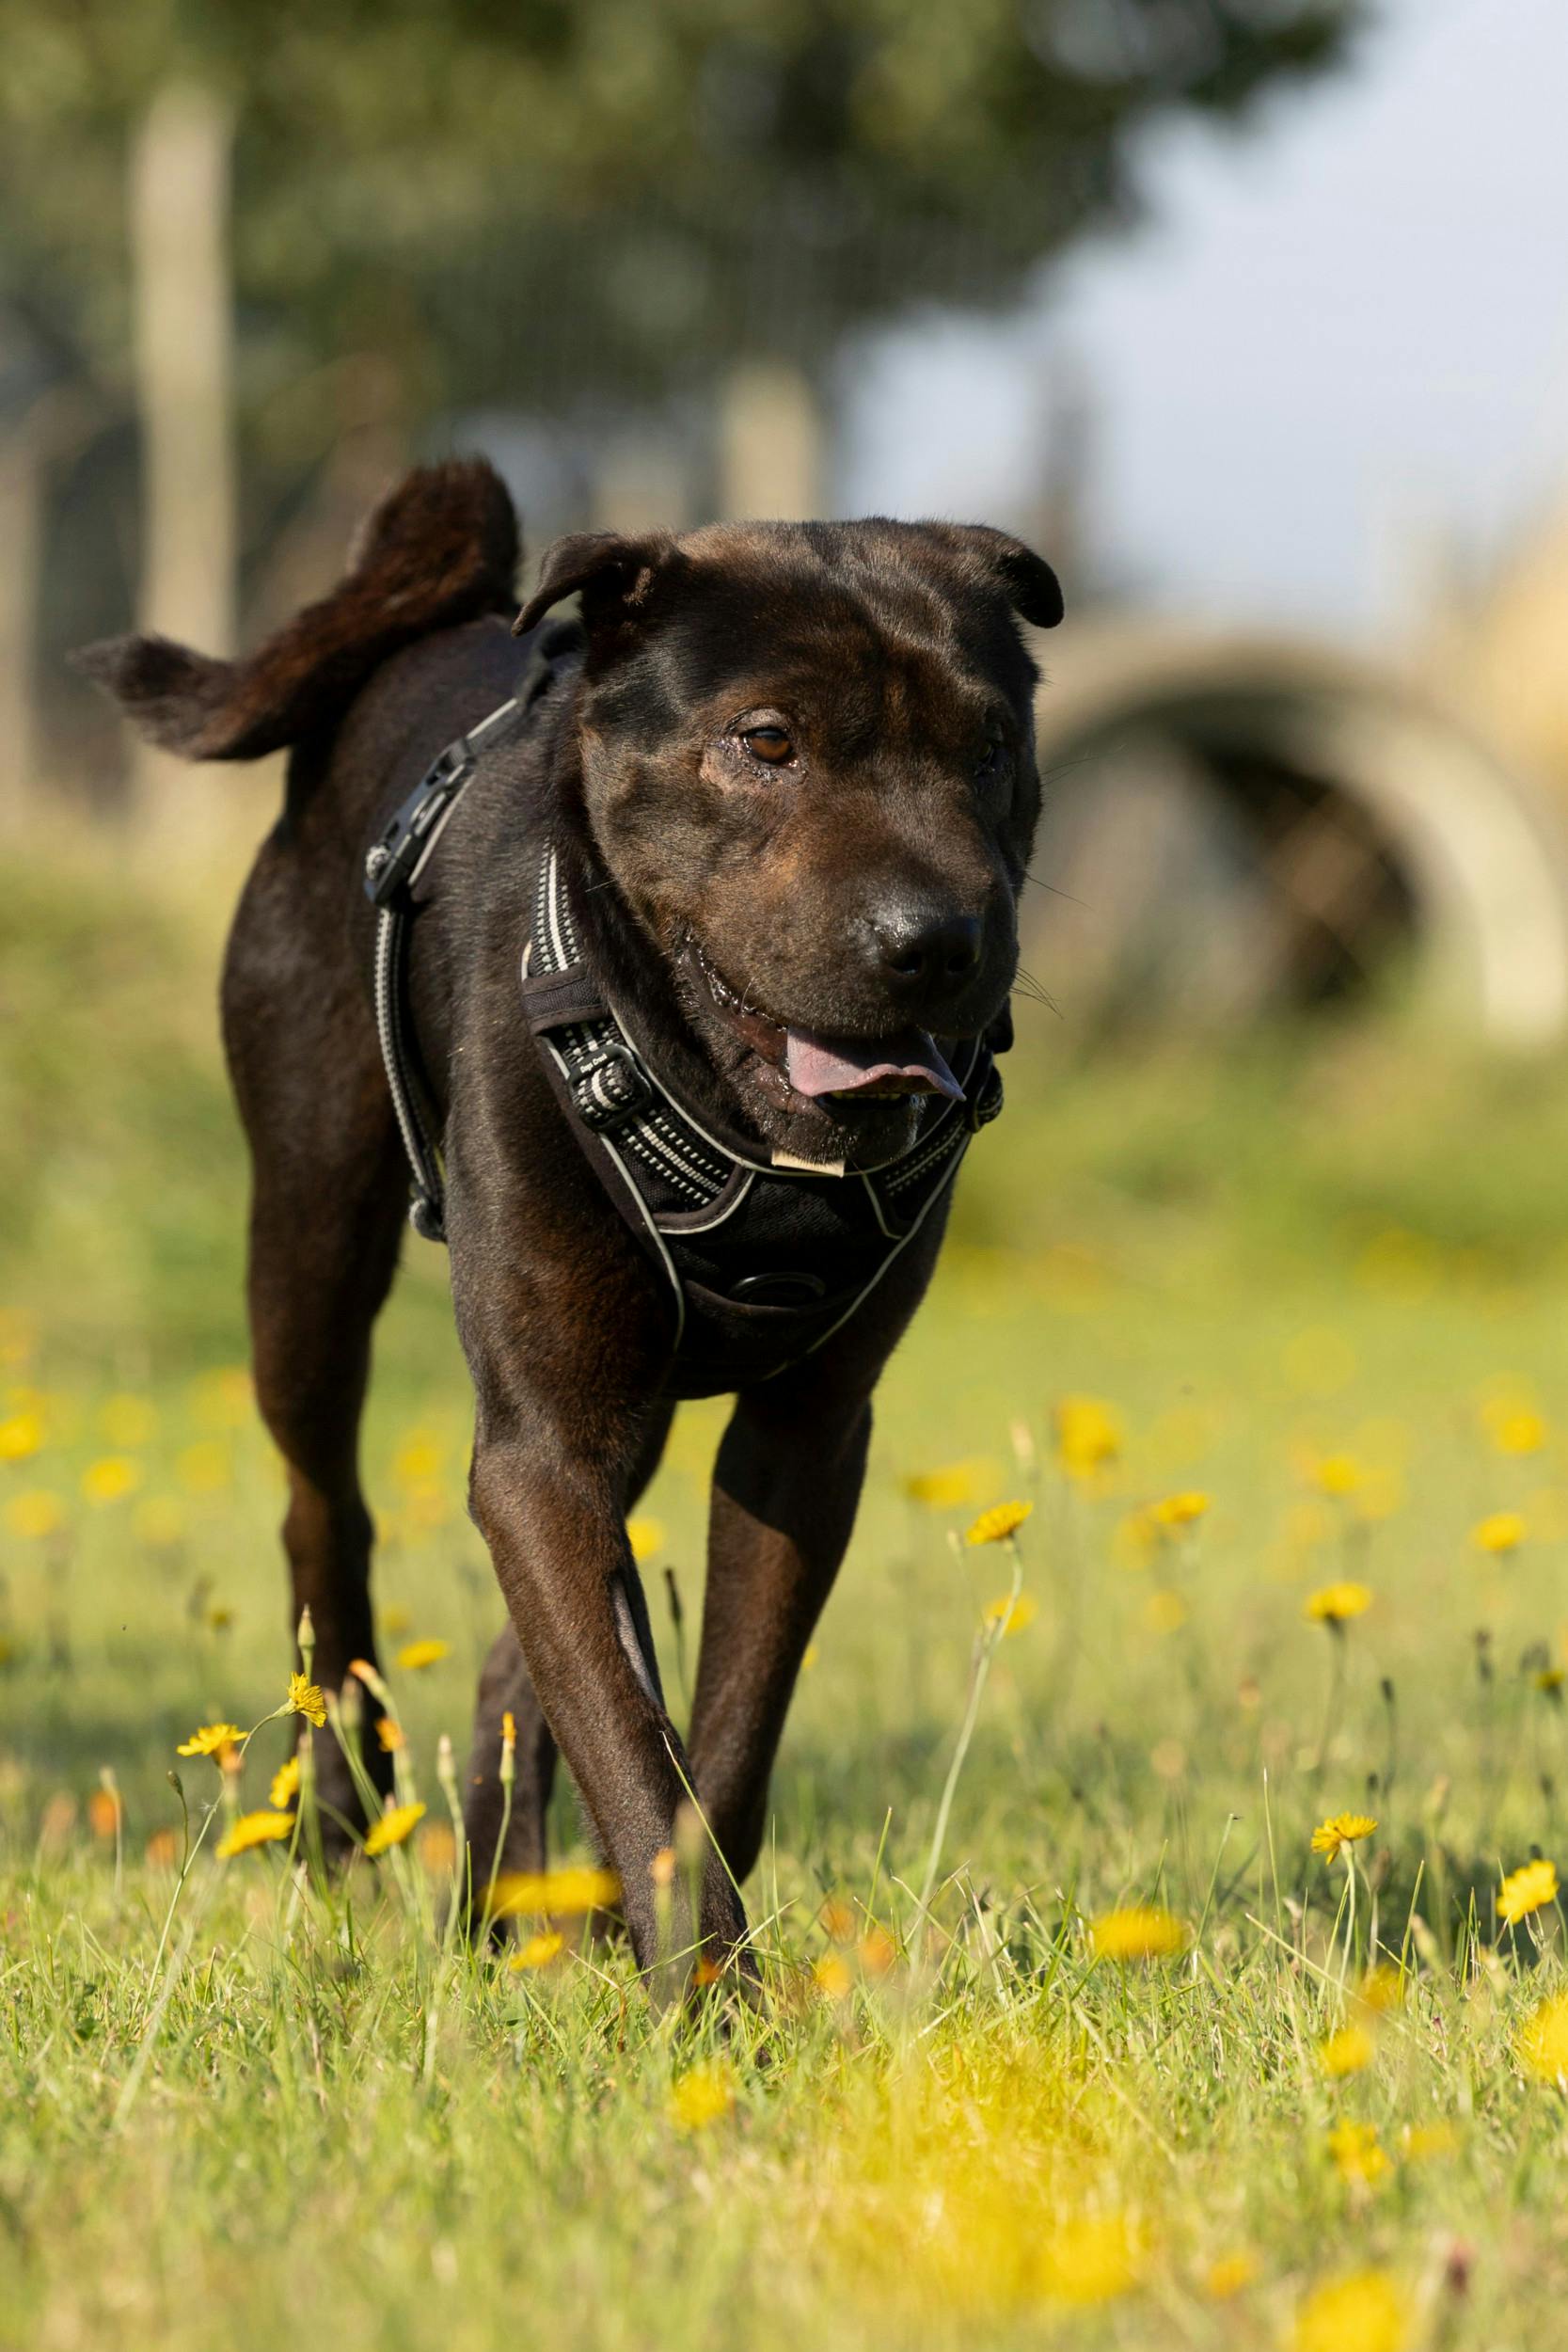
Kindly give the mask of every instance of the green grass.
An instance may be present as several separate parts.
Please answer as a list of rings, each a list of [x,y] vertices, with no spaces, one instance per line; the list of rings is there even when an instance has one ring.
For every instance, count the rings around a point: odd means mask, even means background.
[[[787,1731],[768,1849],[748,1893],[768,1994],[760,2010],[655,2010],[613,1943],[524,1971],[457,1950],[442,1932],[440,1734],[465,1754],[472,1677],[499,1610],[461,1499],[467,1410],[436,1252],[413,1254],[384,1330],[366,1458],[386,1536],[379,1591],[391,1638],[438,1636],[451,1654],[394,1678],[425,1822],[391,1860],[324,1889],[296,1880],[278,1847],[215,1862],[216,1820],[182,1883],[174,1747],[199,1720],[257,1721],[280,1699],[288,1656],[276,1470],[236,1375],[243,1167],[215,1058],[214,907],[137,903],[85,865],[25,875],[0,917],[0,2342],[60,2352],[237,2352],[288,2339],[439,2351],[553,2338],[595,2346],[1096,2344],[1383,2347],[1551,2343],[1568,2277],[1563,2099],[1520,2062],[1526,2021],[1564,1981],[1560,1916],[1498,1927],[1497,1881],[1536,1851],[1564,1860],[1565,1712],[1539,1672],[1563,1661],[1568,1521],[1562,1073],[1469,1062],[1392,1027],[1184,1057],[1152,1049],[1075,1069],[1038,1036],[1017,1059],[1010,1118],[980,1141],[937,1290],[884,1383],[865,1510]],[[985,1608],[1008,1587],[1006,1552],[955,1544],[976,1506],[1013,1494],[1036,1503],[1020,1538],[1033,1620],[999,1645],[956,1792],[931,1919],[916,1909]],[[698,1605],[704,1485],[721,1409],[686,1411],[645,1513],[662,1531],[649,1574],[669,1682],[681,1688],[662,1570]],[[1402,2002],[1372,2019],[1370,2062],[1333,2080],[1320,2059],[1376,1952],[1402,1971]],[[1096,1958],[1090,1923],[1127,1904],[1158,1903],[1188,1931],[1180,1956],[1142,1964]],[[1070,1393],[1109,1399],[1122,1431],[1117,1459],[1082,1479],[1057,1458],[1051,1409]],[[1346,1808],[1376,1816],[1354,1881],[1309,1853],[1314,1823]],[[1324,2283],[1367,2270],[1387,2279],[1397,2328],[1368,2287],[1359,2318],[1302,2319]],[[1306,1596],[1350,1576],[1374,1599],[1339,1638],[1304,1619]],[[1544,1415],[1539,1450],[1499,1452],[1487,1406],[1509,1394]],[[972,1497],[944,1510],[911,1499],[908,1477],[961,1462]],[[1148,1541],[1144,1507],[1188,1489],[1209,1498],[1192,1528]],[[261,1806],[289,1734],[270,1724],[246,1759],[243,1802]],[[1527,1540],[1492,1558],[1470,1531],[1499,1509],[1522,1514]],[[83,1491],[93,1464],[124,1456],[132,1490],[95,1503]],[[220,1779],[199,1757],[180,1764],[197,1828]],[[1355,1494],[1324,1495],[1317,1465],[1346,1454],[1360,1467]],[[1346,2174],[1344,2123],[1368,2126],[1379,2152]],[[1211,2268],[1245,2256],[1249,2280],[1219,2299]],[[585,1852],[562,1791],[559,1851]]]

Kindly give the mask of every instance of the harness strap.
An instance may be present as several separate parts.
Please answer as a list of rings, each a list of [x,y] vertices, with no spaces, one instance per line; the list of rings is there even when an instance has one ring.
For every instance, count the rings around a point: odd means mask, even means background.
[[[444,1181],[438,1143],[422,1109],[415,1073],[417,1060],[406,1021],[407,940],[420,901],[420,885],[431,857],[483,749],[492,749],[517,729],[552,680],[551,652],[545,634],[531,653],[516,692],[472,729],[445,747],[394,815],[365,858],[365,893],[377,909],[373,968],[373,1007],[381,1053],[396,1120],[411,1176],[410,1224],[423,1239],[444,1242]]]

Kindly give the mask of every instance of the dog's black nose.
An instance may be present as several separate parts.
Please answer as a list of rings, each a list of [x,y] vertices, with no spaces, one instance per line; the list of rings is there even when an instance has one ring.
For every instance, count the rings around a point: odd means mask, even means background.
[[[981,956],[982,924],[978,916],[953,912],[925,903],[884,909],[871,924],[886,982],[902,1002],[937,1005],[958,993],[975,970]]]

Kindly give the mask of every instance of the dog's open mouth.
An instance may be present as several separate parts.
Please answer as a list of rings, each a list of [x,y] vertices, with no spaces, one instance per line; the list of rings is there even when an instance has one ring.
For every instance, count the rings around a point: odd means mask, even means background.
[[[911,1025],[880,1038],[863,1038],[829,1033],[778,1020],[749,1002],[722,977],[700,946],[692,942],[692,961],[713,1003],[752,1050],[780,1072],[792,1092],[808,1100],[880,1100],[933,1095],[960,1099],[963,1092],[932,1036]]]

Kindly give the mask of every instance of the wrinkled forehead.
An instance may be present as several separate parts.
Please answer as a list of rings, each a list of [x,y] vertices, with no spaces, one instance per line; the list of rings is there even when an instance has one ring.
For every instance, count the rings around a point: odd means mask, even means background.
[[[908,564],[828,561],[731,531],[711,553],[697,533],[653,596],[636,647],[593,688],[595,719],[611,725],[621,717],[661,734],[690,731],[694,723],[721,726],[744,709],[769,706],[826,727],[845,743],[891,734],[959,748],[1004,710],[1026,727],[1036,674],[1004,600],[976,596]]]

